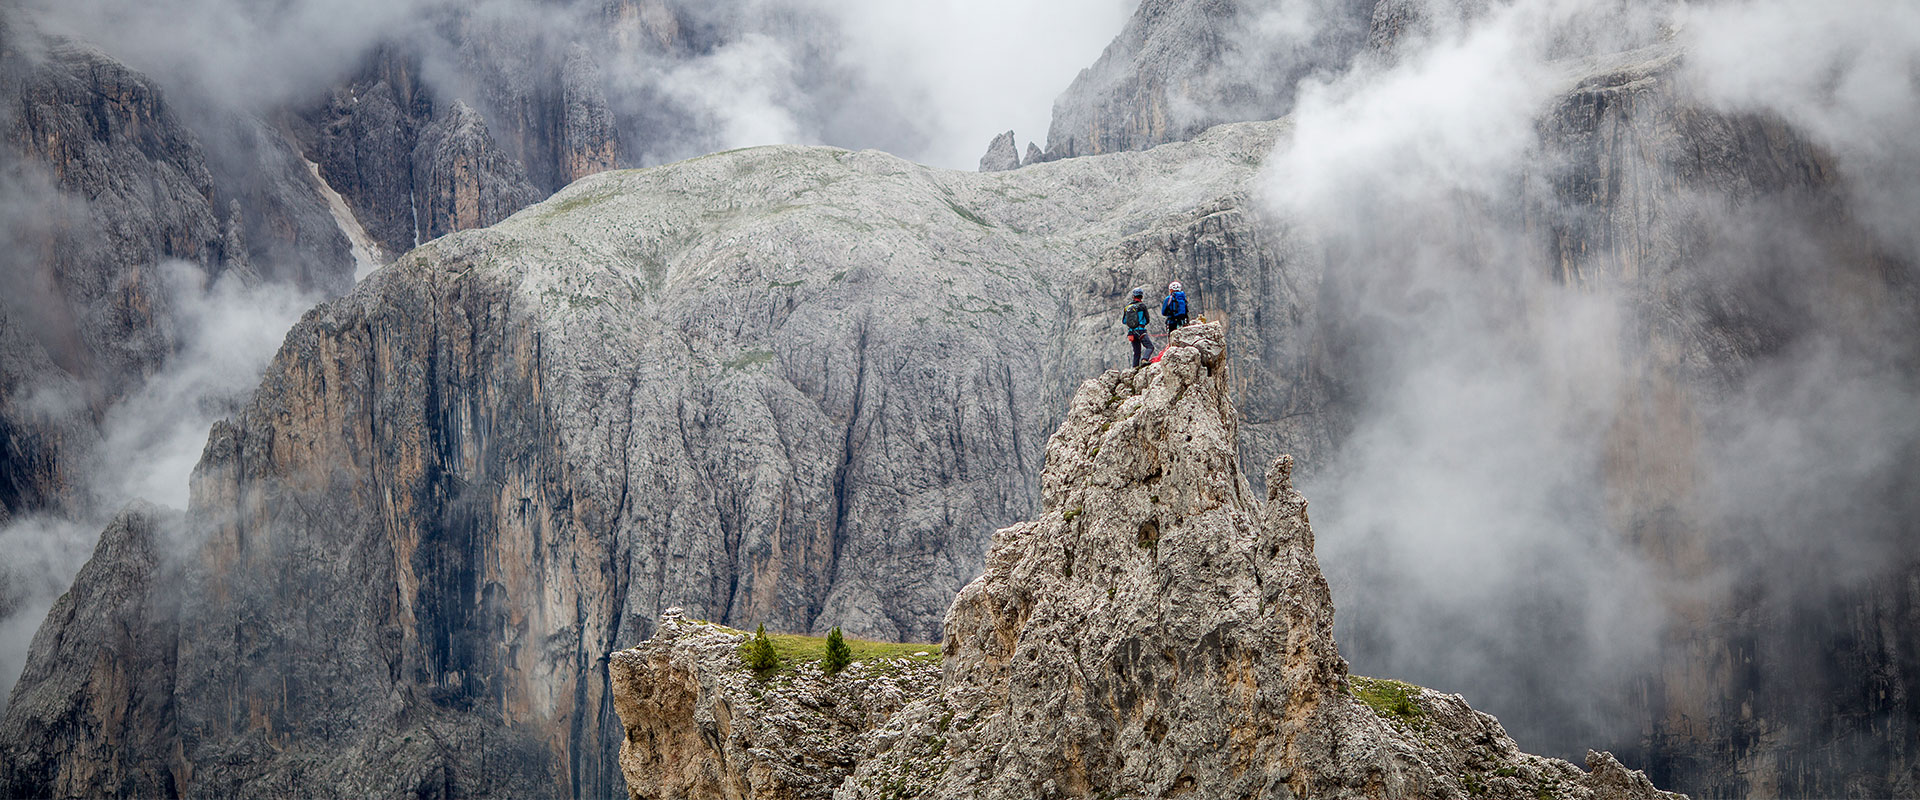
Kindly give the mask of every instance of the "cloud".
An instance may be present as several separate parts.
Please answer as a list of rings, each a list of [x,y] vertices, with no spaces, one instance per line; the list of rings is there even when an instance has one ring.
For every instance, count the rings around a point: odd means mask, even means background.
[[[942,167],[973,170],[992,137],[1008,129],[1044,145],[1053,100],[1081,69],[1094,62],[1138,4],[1130,0],[1067,0],[1041,4],[1012,1],[901,3],[890,0],[806,0],[801,4],[834,21],[844,45],[837,59],[889,98],[925,142],[895,153]]]
[[[177,349],[165,366],[107,412],[99,425],[100,440],[90,453],[72,452],[82,463],[67,465],[80,485],[81,506],[59,514],[32,514],[0,526],[0,550],[10,554],[0,569],[0,679],[9,688],[25,662],[28,645],[46,612],[83,565],[112,514],[136,498],[179,509],[187,507],[188,483],[213,422],[237,411],[250,394],[292,323],[319,299],[282,285],[250,283],[231,273],[211,281],[199,265],[174,260],[160,265],[165,296],[177,333]]]
[[[0,528],[0,551],[8,554],[0,566],[0,697],[7,697],[25,665],[31,640],[55,600],[64,592],[88,557],[103,526],[47,515],[34,515],[15,519]]]
[[[1007,0],[905,4],[875,0],[731,0],[661,4],[685,23],[677,50],[650,39],[611,36],[604,1],[487,0],[475,4],[436,0],[292,0],[267,4],[230,0],[29,0],[28,13],[51,31],[91,41],[175,91],[189,93],[219,108],[261,115],[312,101],[354,71],[374,46],[401,42],[422,56],[435,89],[494,114],[509,111],[490,104],[477,73],[500,69],[505,84],[534,80],[572,43],[587,44],[608,67],[609,104],[628,110],[622,135],[646,159],[682,158],[744,144],[788,143],[875,147],[940,166],[972,169],[991,136],[1010,127],[1043,139],[1053,96],[1112,39],[1133,4],[1124,0],[1070,0],[1038,6]]]
[[[1701,6],[1585,0],[1515,0],[1413,39],[1393,58],[1362,57],[1344,74],[1302,84],[1291,137],[1271,157],[1262,196],[1324,243],[1329,257],[1321,301],[1357,406],[1351,435],[1302,482],[1316,502],[1320,549],[1340,608],[1341,642],[1354,666],[1459,692],[1499,717],[1527,746],[1576,757],[1584,746],[1635,743],[1645,722],[1623,712],[1633,684],[1659,668],[1671,609],[1740,585],[1749,604],[1844,596],[1897,566],[1920,506],[1920,368],[1913,296],[1889,275],[1919,254],[1911,225],[1920,159],[1913,137],[1919,13],[1878,3],[1735,2]],[[1632,235],[1639,220],[1599,220],[1589,198],[1552,182],[1601,170],[1592,151],[1542,137],[1543,123],[1578,72],[1607,56],[1669,39],[1687,53],[1664,92],[1758,125],[1786,123],[1816,147],[1798,150],[1789,133],[1743,143],[1712,168],[1739,174],[1723,183],[1684,172],[1686,161],[1624,152],[1653,214],[1643,243],[1594,239],[1583,264],[1636,263],[1637,275],[1604,270],[1567,281],[1543,227],[1611,224]],[[1837,163],[1842,208],[1799,173],[1779,177],[1768,170],[1798,155]],[[1849,219],[1866,225],[1892,262],[1848,234]],[[1779,644],[1798,634],[1765,628]]]
[[[99,460],[88,470],[106,506],[116,508],[136,498],[183,510],[187,504],[189,475],[198,461],[212,423],[239,411],[278,349],[285,333],[319,298],[281,284],[249,282],[231,272],[211,280],[202,268],[189,262],[171,261],[160,266],[178,334],[177,348],[165,367],[107,413],[103,421]]]
[[[1787,121],[1833,155],[1855,195],[1852,207],[1866,224],[1909,263],[1920,263],[1920,227],[1913,224],[1915,208],[1920,208],[1920,140],[1910,133],[1920,128],[1920,5],[1872,0],[1751,0],[1688,8],[1682,34],[1688,55],[1685,73],[1708,103],[1728,111],[1768,114]]]

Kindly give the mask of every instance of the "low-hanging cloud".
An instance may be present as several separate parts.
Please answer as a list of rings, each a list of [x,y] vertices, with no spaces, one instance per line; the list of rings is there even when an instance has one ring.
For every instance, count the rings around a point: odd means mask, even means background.
[[[168,365],[104,416],[99,461],[88,470],[108,507],[139,499],[183,510],[188,503],[188,476],[197,463],[213,422],[236,413],[254,388],[288,330],[319,298],[283,285],[251,281],[231,272],[212,279],[202,267],[176,260],[160,266],[178,334],[175,352]]]
[[[1865,225],[1885,249],[1913,263],[1912,196],[1920,155],[1912,141],[1918,24],[1878,3],[1731,2],[1705,6],[1602,0],[1515,0],[1411,38],[1393,58],[1362,57],[1341,77],[1303,84],[1294,113],[1295,131],[1269,162],[1266,200],[1328,245],[1325,303],[1352,362],[1339,365],[1359,402],[1351,435],[1307,480],[1322,529],[1320,545],[1341,611],[1342,643],[1355,666],[1459,692],[1501,717],[1525,745],[1575,757],[1586,746],[1633,744],[1645,723],[1624,706],[1633,684],[1658,669],[1672,607],[1771,575],[1809,596],[1845,591],[1884,574],[1911,533],[1920,412],[1911,298],[1846,277],[1878,274],[1872,247],[1836,248],[1832,211],[1804,193],[1721,196],[1669,173],[1658,178],[1664,208],[1686,224],[1685,263],[1644,264],[1645,274],[1570,281],[1541,237],[1540,219],[1590,219],[1591,211],[1542,183],[1592,156],[1556,151],[1540,126],[1577,73],[1600,57],[1653,45],[1687,53],[1668,89],[1692,103],[1799,131],[1838,162],[1848,218]],[[1696,331],[1729,324],[1760,330],[1742,350],[1658,368],[1656,350],[1671,321]],[[1646,532],[1651,512],[1672,515],[1710,560],[1680,563]],[[1674,430],[1700,440],[1658,441]]]
[[[176,351],[165,367],[108,410],[99,425],[99,443],[68,469],[79,481],[80,506],[57,513],[29,514],[0,528],[0,549],[10,554],[0,569],[0,696],[6,695],[24,665],[28,646],[43,617],[91,554],[95,542],[111,515],[137,499],[181,509],[187,506],[189,480],[214,422],[239,410],[282,341],[282,335],[317,298],[283,285],[250,281],[233,272],[212,280],[200,265],[172,260],[161,265],[165,303],[172,311],[177,336]]]
[[[368,53],[381,44],[403,43],[419,54],[436,90],[497,114],[472,79],[473,70],[493,66],[538,68],[576,42],[590,47],[605,67],[609,105],[628,110],[621,136],[644,164],[734,147],[781,143],[874,147],[940,166],[970,169],[995,133],[1010,128],[1043,138],[1052,98],[1110,39],[1134,4],[1121,0],[1070,0],[1038,7],[1010,0],[906,5],[879,1],[743,0],[637,3],[641,16],[664,14],[684,22],[678,44],[610,35],[605,1],[305,0],[265,4],[234,0],[28,0],[28,13],[51,32],[81,37],[161,80],[163,85],[221,107],[259,115],[313,101],[359,67]],[[490,43],[477,49],[466,45],[476,32]]]
[[[1044,131],[1051,96],[1097,53],[1132,6],[1125,0],[1071,0],[1037,9],[1011,0],[909,7],[877,0],[849,3],[791,0],[636,2],[643,16],[665,14],[685,24],[677,44],[611,35],[604,0],[344,0],[27,0],[6,11],[8,22],[85,41],[153,78],[177,114],[216,156],[228,150],[234,119],[270,119],[320,101],[384,45],[416,54],[423,77],[443,102],[462,98],[489,113],[502,113],[499,90],[514,91],[580,45],[597,59],[632,162],[656,163],[731,147],[780,143],[877,147],[941,165],[970,169],[992,135],[1010,126],[1034,136]],[[84,389],[55,380],[26,392],[26,403],[96,429],[97,447],[66,467],[75,487],[71,508],[13,519],[0,533],[0,544],[15,555],[0,572],[0,677],[10,686],[41,617],[83,563],[107,518],[132,499],[181,507],[210,424],[243,403],[286,331],[320,296],[178,262],[162,265],[170,355],[161,371],[138,381],[110,407],[87,409]],[[85,203],[50,201],[59,190],[37,172],[0,173],[0,242],[10,281],[3,311],[25,331],[61,329],[38,315],[65,313],[27,244],[72,221],[52,218]],[[33,47],[39,37],[13,36],[12,47]],[[277,274],[273,264],[258,263],[261,274]]]
[[[1688,8],[1681,37],[1688,54],[1686,73],[1706,101],[1728,111],[1765,113],[1786,120],[1833,155],[1855,197],[1851,209],[1909,263],[1920,263],[1920,226],[1914,225],[1915,209],[1920,207],[1920,139],[1911,134],[1920,128],[1920,5],[1869,0],[1833,0],[1817,3],[1788,0],[1754,0]]]

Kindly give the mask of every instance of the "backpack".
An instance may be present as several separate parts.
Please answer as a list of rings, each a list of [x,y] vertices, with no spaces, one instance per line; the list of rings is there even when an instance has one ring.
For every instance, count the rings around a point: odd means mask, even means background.
[[[1168,296],[1163,303],[1163,317],[1170,318],[1183,317],[1187,315],[1187,306],[1184,292],[1180,291]]]
[[[1129,331],[1135,333],[1141,332],[1147,329],[1149,321],[1148,309],[1143,302],[1137,302],[1129,305],[1125,318]]]

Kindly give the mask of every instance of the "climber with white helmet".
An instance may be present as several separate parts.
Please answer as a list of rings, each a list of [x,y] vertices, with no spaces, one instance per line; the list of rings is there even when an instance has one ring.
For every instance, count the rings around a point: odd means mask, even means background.
[[[1167,286],[1168,294],[1163,300],[1161,311],[1164,318],[1169,334],[1186,324],[1188,313],[1187,301],[1181,283],[1177,281],[1173,281]]]
[[[1150,317],[1149,306],[1144,302],[1144,288],[1134,288],[1131,293],[1132,302],[1123,311],[1123,324],[1127,327],[1128,337],[1133,346],[1133,367],[1137,368],[1151,360],[1156,349],[1148,332]]]

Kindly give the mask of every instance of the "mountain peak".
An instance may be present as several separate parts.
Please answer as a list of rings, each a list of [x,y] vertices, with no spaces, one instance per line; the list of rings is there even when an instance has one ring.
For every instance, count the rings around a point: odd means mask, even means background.
[[[1332,636],[1332,598],[1316,561],[1306,499],[1290,485],[1291,457],[1272,463],[1265,497],[1254,495],[1238,461],[1224,322],[1194,324],[1173,333],[1161,361],[1136,370],[1112,370],[1083,383],[1047,447],[1041,515],[995,533],[983,574],[961,590],[947,615],[940,686],[881,721],[851,726],[864,751],[832,796],[843,799],[891,796],[1022,798],[1134,796],[1355,797],[1669,798],[1606,754],[1590,754],[1588,773],[1566,762],[1524,754],[1492,717],[1473,711],[1461,698],[1394,681],[1350,677]],[[616,693],[645,694],[648,684],[722,686],[729,682],[632,669],[638,658],[614,657]],[[715,751],[703,757],[711,769],[675,769],[675,774],[737,773],[741,785],[788,770]],[[629,741],[650,741],[693,720],[665,721],[655,715],[628,718]],[[693,672],[745,668],[725,649],[722,665],[693,656],[677,659]],[[766,686],[772,696],[823,691],[809,683]],[[636,792],[664,778],[656,770],[627,774]],[[816,698],[786,698],[775,705],[817,709],[835,705]],[[758,692],[743,692],[736,705],[770,703]],[[655,665],[674,663],[651,644]]]

